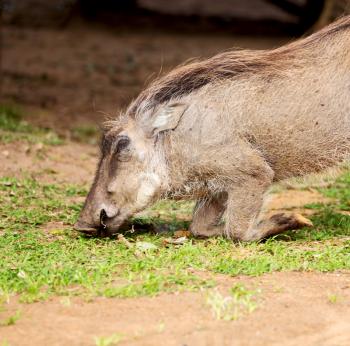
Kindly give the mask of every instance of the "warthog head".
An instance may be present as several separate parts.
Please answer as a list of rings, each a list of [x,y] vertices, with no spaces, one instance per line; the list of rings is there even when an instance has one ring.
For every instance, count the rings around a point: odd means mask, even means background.
[[[167,171],[162,132],[176,128],[186,108],[181,103],[160,106],[158,110],[149,115],[137,120],[131,117],[121,125],[120,123],[113,123],[103,135],[101,146],[101,155],[93,184],[87,197],[79,218],[75,226],[76,230],[90,234],[105,234],[109,235],[115,233],[129,217],[153,203],[166,189],[168,185]]]

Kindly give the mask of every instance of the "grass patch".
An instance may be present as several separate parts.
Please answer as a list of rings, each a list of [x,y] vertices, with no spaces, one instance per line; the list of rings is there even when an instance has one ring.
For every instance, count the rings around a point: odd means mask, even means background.
[[[336,199],[337,203],[331,207],[338,209],[339,210],[346,211],[350,211],[350,173],[348,172],[339,177],[333,185],[327,188],[319,189],[319,190],[324,196]]]
[[[0,178],[0,185],[0,285],[0,297],[19,293],[22,301],[30,302],[46,298],[53,294],[67,296],[82,295],[88,298],[96,296],[119,297],[133,297],[143,295],[153,295],[163,292],[190,290],[215,286],[215,272],[230,275],[259,275],[275,271],[300,270],[331,271],[350,268],[350,217],[339,213],[339,211],[347,210],[350,185],[350,174],[346,173],[331,187],[320,190],[324,195],[336,198],[333,204],[321,205],[312,219],[315,225],[314,229],[287,233],[259,243],[239,244],[220,238],[205,240],[191,239],[180,247],[163,245],[164,236],[147,233],[126,234],[131,247],[116,239],[91,239],[82,237],[71,230],[82,205],[70,202],[72,196],[84,196],[87,191],[84,187],[52,184],[40,184],[32,179]],[[186,202],[169,202],[160,203],[142,218],[144,222],[169,223],[171,231],[188,226],[188,222],[176,219],[176,215],[188,215],[193,204]],[[64,226],[59,230],[47,231],[44,225],[50,222],[61,222]],[[143,250],[146,243],[155,245],[150,249]],[[205,276],[198,274],[204,271],[210,274]]]
[[[340,300],[340,296],[339,296],[335,294],[329,294],[328,297],[328,302],[332,304],[335,304],[339,302]]]
[[[78,126],[74,127],[71,131],[72,139],[83,143],[93,144],[93,145],[97,144],[98,140],[100,136],[100,132],[98,128],[95,126],[87,125],[83,125],[85,126]]]
[[[108,336],[95,337],[94,339],[95,341],[95,345],[98,346],[109,346],[116,345],[124,338],[118,333]]]
[[[58,145],[63,143],[63,140],[60,138],[53,132],[49,130],[36,127],[29,124],[23,120],[22,115],[20,108],[13,106],[0,104],[0,134],[1,142],[6,143],[20,140],[25,141],[32,143],[38,143],[40,142],[49,145]]]
[[[19,310],[17,310],[15,314],[10,316],[4,320],[0,322],[0,326],[9,326],[13,325],[20,319],[21,315],[21,311]]]
[[[206,302],[210,306],[213,315],[215,319],[228,321],[232,320],[236,320],[243,315],[251,313],[257,308],[258,304],[256,300],[256,297],[259,292],[257,291],[247,289],[244,285],[237,284],[231,288],[230,295],[224,296],[216,290],[210,291],[208,294]]]

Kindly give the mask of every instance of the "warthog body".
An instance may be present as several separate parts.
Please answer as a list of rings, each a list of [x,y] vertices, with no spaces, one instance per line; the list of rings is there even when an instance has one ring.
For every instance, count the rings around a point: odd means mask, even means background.
[[[269,51],[229,51],[200,62],[195,62],[175,69],[167,75],[153,82],[130,106],[121,118],[109,123],[102,141],[102,154],[94,182],[76,227],[80,231],[92,232],[102,226],[113,234],[127,218],[163,197],[193,198],[197,201],[190,230],[196,235],[208,236],[222,234],[239,240],[255,240],[309,223],[300,216],[280,214],[265,220],[260,214],[265,195],[272,183],[291,177],[317,172],[341,162],[349,157],[350,149],[350,15],[313,35],[277,49]]]

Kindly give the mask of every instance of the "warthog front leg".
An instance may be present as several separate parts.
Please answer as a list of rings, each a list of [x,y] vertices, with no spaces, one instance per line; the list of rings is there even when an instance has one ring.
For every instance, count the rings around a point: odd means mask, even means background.
[[[216,194],[206,199],[202,199],[198,200],[193,212],[193,220],[190,227],[190,231],[196,236],[210,237],[211,236],[223,235],[234,240],[251,241],[258,240],[281,233],[288,230],[299,229],[303,227],[312,225],[311,221],[297,214],[292,214],[281,213],[265,219],[262,218],[261,212],[266,194],[273,181],[274,173],[270,167],[262,157],[255,152],[248,152],[243,158],[241,162],[236,161],[237,166],[233,167],[231,175],[234,179],[226,181],[225,192]]]
[[[258,240],[281,233],[285,231],[299,229],[306,226],[312,226],[312,222],[300,215],[293,213],[289,214],[283,213],[277,214],[267,219],[261,218],[261,212],[266,192],[272,182],[272,178],[267,169],[265,176],[261,170],[259,176],[253,176],[246,178],[243,184],[231,186],[228,194],[227,207],[224,217],[226,221],[225,230],[225,235],[236,240],[249,241]]]
[[[193,235],[200,237],[208,237],[225,235],[236,240],[248,241],[259,240],[271,236],[276,235],[289,230],[296,230],[304,227],[308,227],[312,226],[312,222],[298,213],[279,213],[274,215],[269,218],[263,219],[259,218],[260,209],[255,201],[248,206],[247,199],[241,202],[241,208],[237,207],[230,211],[227,207],[228,198],[226,192],[206,200],[198,200],[195,207],[193,215],[193,220],[190,226],[190,230]],[[244,224],[248,225],[246,229],[236,227],[240,224],[242,228]],[[261,208],[263,201],[263,193],[259,205]],[[240,202],[237,197],[234,201],[234,205]],[[231,224],[232,220],[237,220],[232,227]],[[226,226],[222,223],[226,217]],[[226,214],[225,218],[222,217]]]
[[[222,219],[223,214],[226,208],[227,193],[221,193],[206,199],[202,199],[198,200],[194,209],[192,222],[190,226],[190,232],[196,236],[203,237],[208,237],[212,236],[223,235],[224,231],[224,225],[219,223],[223,220]]]

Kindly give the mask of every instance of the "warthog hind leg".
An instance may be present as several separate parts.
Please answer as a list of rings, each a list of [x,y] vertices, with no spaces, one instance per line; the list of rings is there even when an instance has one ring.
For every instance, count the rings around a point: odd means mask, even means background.
[[[313,226],[312,222],[308,219],[299,214],[295,213],[290,214],[284,213],[280,213],[274,215],[267,219],[262,220],[257,224],[256,228],[249,232],[250,240],[257,240],[271,236],[273,236],[289,230],[295,230],[300,229],[306,227],[311,227]]]
[[[223,235],[224,231],[224,225],[219,223],[221,223],[223,214],[226,208],[227,194],[225,193],[221,193],[206,199],[202,199],[198,200],[194,209],[192,222],[190,226],[190,230],[193,235],[201,237],[207,237],[214,236]]]

